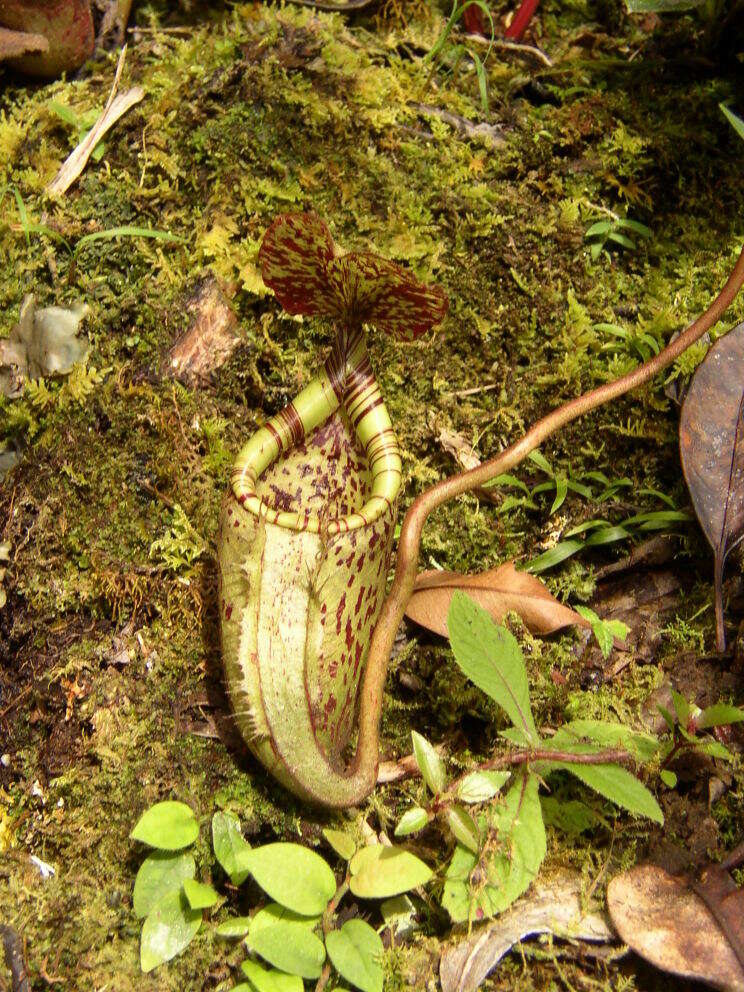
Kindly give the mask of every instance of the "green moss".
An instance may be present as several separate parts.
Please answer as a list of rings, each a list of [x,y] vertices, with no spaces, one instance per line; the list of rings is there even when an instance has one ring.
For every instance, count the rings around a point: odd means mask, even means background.
[[[20,698],[10,723],[11,772],[0,798],[0,845],[15,840],[0,890],[0,916],[13,922],[28,941],[32,978],[41,987],[41,967],[69,988],[182,989],[225,980],[235,955],[204,930],[185,956],[144,981],[138,971],[138,929],[129,906],[139,856],[127,836],[141,809],[169,795],[192,803],[203,826],[197,857],[202,873],[217,872],[206,843],[211,812],[220,807],[238,812],[252,837],[315,840],[324,817],[283,795],[237,747],[202,735],[221,705],[212,544],[232,456],[249,433],[291,398],[317,369],[330,336],[321,323],[279,315],[257,279],[256,252],[268,221],[281,210],[313,208],[326,217],[339,244],[387,254],[447,288],[452,308],[443,327],[410,347],[373,335],[372,354],[404,451],[405,502],[455,467],[438,445],[429,414],[473,440],[483,458],[501,449],[549,408],[626,370],[638,359],[632,349],[611,351],[596,324],[608,321],[662,340],[702,310],[726,277],[743,234],[739,147],[716,109],[732,82],[712,75],[696,82],[680,67],[657,73],[655,42],[626,20],[618,37],[599,36],[593,61],[572,41],[589,12],[580,4],[547,4],[541,24],[554,69],[538,69],[503,52],[489,64],[492,117],[505,127],[503,147],[468,140],[416,103],[480,120],[477,79],[466,65],[455,78],[432,77],[411,52],[431,45],[442,23],[438,15],[377,33],[371,24],[294,8],[218,7],[189,34],[144,33],[131,43],[122,85],[143,84],[147,97],[110,131],[102,163],[90,163],[66,197],[50,202],[42,191],[69,150],[70,133],[49,106],[52,99],[84,112],[106,101],[114,63],[104,55],[79,79],[25,88],[9,82],[0,96],[0,187],[16,188],[32,221],[56,230],[73,246],[86,233],[131,224],[177,233],[185,244],[132,239],[102,240],[71,255],[43,233],[25,238],[15,199],[7,191],[0,216],[0,334],[9,331],[25,293],[33,288],[40,306],[83,298],[91,305],[89,371],[66,383],[47,382],[0,406],[0,438],[24,439],[29,450],[0,493],[13,552],[11,597],[3,619],[12,655],[1,675]],[[657,383],[563,431],[543,449],[556,469],[578,478],[594,468],[684,498],[676,452],[676,415]],[[421,679],[417,692],[390,678],[382,723],[386,752],[409,751],[411,727],[453,744],[457,766],[489,749],[500,724],[494,708],[460,676],[445,645],[412,629],[394,666]],[[527,557],[557,529],[546,502],[505,512],[468,495],[434,513],[424,534],[421,565],[472,571]],[[660,678],[658,665],[629,667],[617,681],[588,694],[552,679],[552,671],[575,676],[574,633],[542,642],[523,634],[539,725],[575,716],[636,720],[639,705]],[[188,322],[184,299],[209,272],[221,280],[239,319],[240,346],[206,388],[184,388],[167,378],[167,350]],[[600,208],[630,214],[652,227],[651,241],[592,263],[582,236]],[[436,973],[431,939],[391,951],[385,962],[389,988],[422,987]],[[581,558],[550,578],[556,594],[575,603],[591,596],[593,561]],[[176,505],[204,544],[175,564],[149,554],[175,532]],[[510,961],[493,981],[493,988],[546,988],[550,964]],[[710,612],[668,628],[667,649],[689,648],[711,629]],[[608,511],[572,494],[560,511],[563,528]],[[717,806],[722,835],[730,837],[743,800],[738,784]],[[371,822],[390,823],[399,792],[381,789],[366,811]],[[572,851],[555,835],[550,862],[586,864],[592,850]],[[138,16],[155,28],[173,5],[150,2]],[[27,851],[54,865],[57,875],[42,883]],[[531,103],[525,84],[534,76],[551,101]],[[707,570],[688,612],[692,616],[710,594]],[[744,318],[744,301],[738,301],[718,331]],[[687,374],[703,348],[678,362],[673,374]],[[641,50],[631,63],[615,54],[624,43]],[[442,935],[442,922],[434,914],[425,930]],[[251,900],[241,892],[229,897],[246,911]],[[533,486],[538,476],[526,466],[519,473]]]

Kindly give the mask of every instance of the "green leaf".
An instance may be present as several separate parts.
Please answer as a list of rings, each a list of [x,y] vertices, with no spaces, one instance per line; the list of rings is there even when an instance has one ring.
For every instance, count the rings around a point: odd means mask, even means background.
[[[383,972],[380,960],[384,952],[382,941],[373,928],[362,919],[352,919],[345,923],[340,930],[333,930],[326,936],[326,946],[330,960],[341,976],[363,992],[383,992]]]
[[[484,485],[484,488],[491,488],[499,485],[515,487],[521,490],[528,496],[530,491],[526,484],[522,480],[515,476],[510,474],[505,473],[497,476]]]
[[[717,726],[728,725],[739,722],[744,721],[744,710],[734,706],[722,703],[718,703],[705,708],[700,715],[696,718],[695,723],[698,729],[704,729]]]
[[[588,239],[606,235],[613,229],[614,221],[605,220],[596,222],[589,227],[585,233],[584,238]]]
[[[212,831],[213,847],[216,858],[234,885],[239,886],[243,883],[250,872],[249,860],[252,849],[242,836],[239,819],[234,813],[219,811],[212,816]]]
[[[567,540],[561,542],[547,551],[533,559],[524,566],[524,570],[533,574],[538,574],[549,569],[554,567],[575,554],[584,548],[584,542],[575,540]]]
[[[632,231],[638,235],[645,238],[651,238],[653,233],[649,227],[635,220],[625,217],[620,217],[615,223],[615,227],[624,228]]]
[[[353,856],[356,850],[356,842],[345,832],[329,828],[325,828],[322,832],[327,842],[339,857],[346,861],[350,860]]]
[[[212,886],[196,881],[190,877],[183,882],[183,889],[189,904],[190,908],[195,910],[208,908],[214,905],[219,901],[220,897]]]
[[[496,842],[493,852],[484,865],[487,883],[470,889],[470,874],[476,863],[476,855],[459,844],[447,869],[442,904],[454,922],[464,922],[477,913],[486,916],[492,916],[503,911],[527,889],[538,872],[546,853],[546,837],[538,793],[539,783],[536,775],[520,773],[501,803],[496,802],[491,809],[490,832]],[[489,825],[484,818],[484,827]]]
[[[186,243],[185,239],[166,231],[126,225],[88,234],[79,239],[75,246],[76,253],[84,247],[100,240],[111,240],[121,237],[141,237],[164,241]]]
[[[744,119],[735,113],[724,103],[719,103],[719,108],[741,139],[744,139]]]
[[[313,851],[293,843],[275,843],[253,849],[250,861],[250,871],[257,883],[272,899],[296,913],[306,916],[313,916],[323,912],[336,891],[336,882],[333,872],[325,860]]]
[[[417,765],[424,781],[433,794],[438,795],[446,789],[446,773],[443,761],[432,745],[419,733],[412,731],[413,751]]]
[[[549,765],[551,771],[560,768],[568,771],[585,784],[608,800],[634,814],[646,817],[659,824],[663,824],[664,820],[663,814],[654,796],[638,779],[625,769],[615,764],[599,764],[595,765],[557,762]]]
[[[600,647],[603,657],[607,659],[612,649],[615,637],[622,641],[626,639],[630,629],[626,624],[616,620],[603,620],[592,610],[586,606],[578,605],[574,608],[583,617],[590,622],[593,633]]]
[[[661,780],[668,788],[672,789],[676,787],[677,781],[677,776],[674,772],[667,769],[662,769],[659,774]]]
[[[299,976],[291,975],[275,970],[268,970],[262,967],[257,963],[250,960],[244,960],[241,965],[241,969],[249,980],[250,986],[245,985],[249,992],[304,992],[304,985],[302,980]],[[236,986],[231,992],[237,992],[242,986]]]
[[[189,854],[183,853],[179,854],[157,851],[149,855],[140,867],[135,882],[133,894],[133,907],[136,916],[141,919],[147,916],[156,904],[166,895],[173,891],[179,891],[186,880],[193,879],[195,872],[194,858]]]
[[[456,662],[466,676],[503,708],[514,726],[521,730],[532,743],[539,739],[530,707],[529,690],[525,665],[519,644],[507,628],[495,625],[489,614],[465,594],[458,590],[453,594],[448,614],[447,625]]]
[[[544,472],[553,478],[554,473],[552,468],[546,458],[538,450],[534,450],[528,454],[528,458]]]
[[[181,953],[188,945],[199,930],[202,920],[201,911],[191,909],[182,892],[175,891],[168,894],[156,904],[146,918],[142,929],[140,953],[141,970],[146,973]]]
[[[558,476],[555,480],[556,495],[549,511],[550,515],[556,512],[562,505],[566,498],[568,490],[568,482],[566,478]]]
[[[560,799],[550,796],[541,796],[540,800],[545,824],[551,826],[571,835],[577,835],[600,826],[608,827],[607,820],[586,804],[578,800],[568,800]]]
[[[241,917],[232,917],[218,925],[215,932],[218,937],[225,939],[239,939],[244,937],[248,933],[252,918],[243,916]]]
[[[457,795],[460,800],[467,803],[480,803],[489,800],[499,792],[511,775],[506,771],[479,771],[467,775],[458,786]]]
[[[677,690],[672,690],[671,692],[674,709],[679,723],[682,728],[686,728],[690,718],[690,705],[684,697]]]
[[[413,854],[400,848],[376,845],[363,848],[357,852],[350,864],[351,879],[350,884],[351,893],[361,898],[380,899],[397,895],[423,885],[431,879],[433,873],[429,867]]]
[[[156,849],[172,851],[181,849],[194,843],[197,838],[199,830],[198,824],[191,808],[182,802],[172,801],[164,801],[156,804],[144,812],[130,834],[131,839],[136,840]]]
[[[470,814],[462,807],[458,805],[454,805],[445,811],[447,823],[457,841],[476,854],[480,847],[480,836],[478,828]]]
[[[429,821],[429,815],[425,809],[418,807],[414,807],[406,812],[401,818],[395,829],[395,836],[405,836],[419,831],[425,827]]]
[[[282,971],[309,979],[318,979],[326,956],[324,945],[312,929],[318,922],[317,916],[304,917],[276,904],[271,904],[258,912],[252,919],[247,940],[251,949],[275,967]]]
[[[566,743],[577,743],[585,739],[602,747],[624,747],[637,760],[644,763],[649,762],[656,754],[659,748],[659,740],[653,735],[637,731],[622,724],[610,721],[581,719],[571,721],[560,728],[550,740],[551,746],[561,747]]]

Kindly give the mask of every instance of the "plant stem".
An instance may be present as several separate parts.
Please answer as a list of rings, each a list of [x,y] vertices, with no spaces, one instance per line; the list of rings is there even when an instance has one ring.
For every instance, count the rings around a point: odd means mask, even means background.
[[[496,756],[468,771],[453,781],[447,791],[447,796],[457,794],[458,788],[462,781],[475,772],[504,769],[542,761],[590,765],[616,763],[623,763],[633,760],[633,755],[623,748],[607,749],[592,753],[578,754],[574,752],[538,748],[536,749],[512,750]],[[446,799],[445,795],[439,799]]]
[[[744,282],[744,248],[722,290],[706,311],[658,354],[629,373],[567,402],[538,421],[516,442],[499,454],[475,468],[445,479],[420,495],[409,508],[401,528],[394,579],[372,636],[366,669],[360,692],[359,731],[357,752],[348,774],[359,794],[348,797],[349,806],[359,801],[371,791],[376,781],[379,747],[379,725],[387,667],[395,636],[414,588],[422,530],[430,513],[447,501],[485,484],[499,474],[510,471],[563,426],[604,404],[650,381],[712,327],[729,307]]]

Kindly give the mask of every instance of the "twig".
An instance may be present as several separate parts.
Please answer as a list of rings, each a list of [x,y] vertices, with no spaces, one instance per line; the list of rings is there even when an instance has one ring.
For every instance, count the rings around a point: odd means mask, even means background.
[[[483,386],[479,386],[457,391],[448,392],[442,395],[451,396],[458,398],[463,398],[482,393],[491,391],[499,387],[500,383],[493,383]]]
[[[326,2],[326,0],[289,0],[293,3],[326,12],[340,12],[355,11],[363,9],[374,4],[378,0],[351,0],[347,3],[338,3]]]
[[[327,985],[331,975],[331,965],[327,960],[323,967],[323,969],[315,987],[315,992],[323,992]]]
[[[553,68],[553,63],[549,56],[536,46],[498,38],[491,39],[487,37],[476,34],[462,34],[463,40],[469,43],[475,43],[487,46],[532,56],[548,67]]]
[[[55,177],[47,187],[46,192],[51,195],[64,194],[82,172],[100,139],[131,107],[142,100],[144,96],[144,88],[137,86],[117,96],[117,91],[125,60],[127,48],[125,44],[121,51],[117,65],[114,81],[108,100],[100,117],[87,135],[76,147],[63,164]]]
[[[30,988],[26,964],[21,939],[17,931],[9,925],[0,925],[0,939],[3,945],[6,964],[11,974],[12,986],[12,992],[30,992]]]

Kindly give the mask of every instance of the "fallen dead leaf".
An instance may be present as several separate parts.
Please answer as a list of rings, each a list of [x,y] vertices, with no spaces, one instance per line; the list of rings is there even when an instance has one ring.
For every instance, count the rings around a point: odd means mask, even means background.
[[[474,575],[466,575],[455,572],[430,570],[419,574],[406,610],[406,616],[420,625],[447,638],[446,617],[454,590],[463,590],[489,613],[495,622],[501,622],[509,611],[515,611],[533,634],[548,634],[570,625],[589,626],[588,622],[577,613],[554,598],[547,588],[536,576],[516,570],[512,561],[492,570]]]
[[[716,917],[723,919],[730,934],[739,944],[739,952],[744,958],[744,890],[738,889],[722,866],[710,866],[692,886],[686,878],[671,875],[655,865],[639,865],[613,879],[607,888],[607,904],[611,919],[620,936],[635,952],[662,970],[681,977],[700,981],[736,992],[744,992],[744,964]],[[728,885],[720,876],[726,875]]]
[[[443,449],[455,459],[460,468],[467,471],[477,467],[481,464],[481,460],[473,448],[461,434],[446,427],[442,427],[438,433],[437,440]],[[500,500],[497,490],[479,487],[474,490],[480,497],[497,504]]]
[[[198,287],[186,304],[192,319],[189,327],[175,342],[169,352],[171,372],[178,378],[192,385],[207,381],[212,373],[226,361],[239,342],[236,332],[237,319],[216,281],[210,278]]]
[[[607,942],[615,940],[604,913],[597,909],[586,911],[583,906],[581,876],[576,873],[567,873],[534,885],[529,895],[519,900],[495,921],[481,928],[465,940],[445,950],[440,961],[440,979],[443,992],[475,992],[498,963],[513,946],[527,937],[547,933],[576,940]]]

